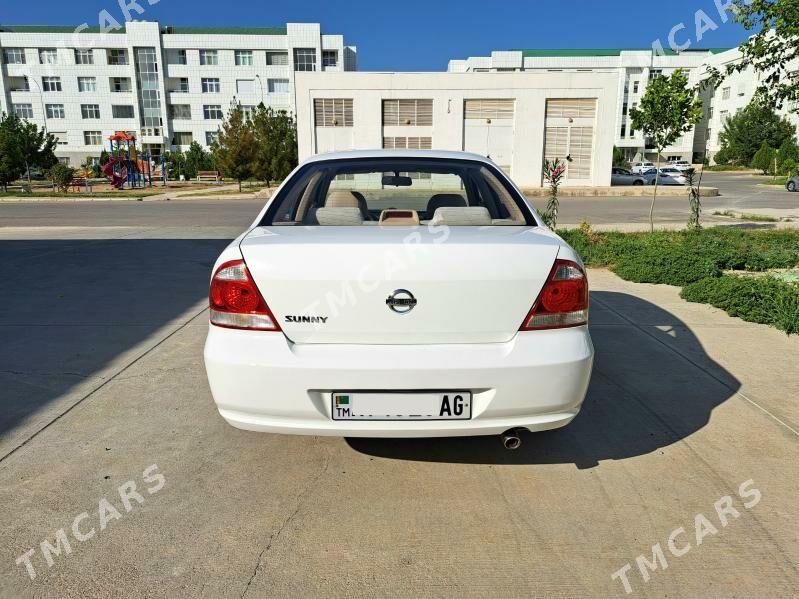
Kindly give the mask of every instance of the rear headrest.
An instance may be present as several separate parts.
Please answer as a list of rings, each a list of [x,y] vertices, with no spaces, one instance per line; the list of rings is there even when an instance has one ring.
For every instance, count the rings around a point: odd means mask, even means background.
[[[458,194],[437,194],[432,196],[428,203],[426,212],[428,216],[435,213],[437,209],[444,207],[466,207],[467,205],[466,199],[462,196]]]
[[[351,191],[345,190],[331,190],[326,198],[325,207],[330,208],[343,208],[345,207],[360,208],[360,205],[358,199]]]
[[[440,208],[436,210],[433,218],[430,222],[431,225],[471,226],[492,225],[491,215],[485,207],[448,207]]]
[[[362,225],[364,221],[363,217],[359,208],[355,207],[346,207],[336,208],[324,207],[318,209],[315,214],[317,222],[321,225],[326,226],[341,226]]]

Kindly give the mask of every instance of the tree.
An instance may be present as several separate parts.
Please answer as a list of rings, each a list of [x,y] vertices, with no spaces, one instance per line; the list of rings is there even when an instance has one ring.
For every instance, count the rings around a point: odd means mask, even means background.
[[[217,166],[224,176],[232,178],[238,181],[240,192],[242,187],[242,181],[253,176],[255,168],[257,150],[255,137],[251,123],[245,118],[240,104],[234,103],[221,127],[218,139],[214,144],[212,149]]]
[[[44,129],[40,129],[33,123],[23,119],[19,125],[16,142],[19,147],[20,156],[23,162],[24,171],[27,175],[28,183],[31,184],[30,168],[38,167],[44,170],[48,170],[59,162],[54,153],[57,146],[57,139],[52,135],[46,133]]]
[[[776,151],[766,142],[764,142],[759,150],[755,154],[751,163],[752,168],[762,171],[764,175],[769,174],[773,168],[776,156]]]
[[[738,48],[743,55],[740,61],[729,65],[721,71],[714,69],[710,70],[712,83],[718,87],[728,75],[745,70],[750,67],[764,75],[760,80],[757,93],[768,105],[780,109],[786,104],[799,101],[799,87],[795,79],[795,66],[791,64],[799,58],[799,7],[796,0],[732,0],[736,21],[741,24],[748,32],[756,32]]]
[[[786,140],[793,139],[796,133],[796,128],[791,122],[777,114],[772,107],[759,99],[755,98],[747,107],[726,121],[719,137],[721,146],[730,162],[742,165],[750,165],[755,154],[764,143],[774,148],[780,147]]]
[[[626,157],[624,150],[614,146],[613,151],[613,168],[623,168],[629,170],[630,164]]]
[[[695,90],[688,87],[688,77],[683,71],[677,70],[669,77],[662,76],[656,77],[649,84],[638,108],[633,108],[630,112],[633,128],[642,131],[649,142],[657,151],[657,165],[658,173],[655,178],[655,184],[649,216],[651,230],[654,230],[654,210],[659,182],[659,172],[662,153],[666,147],[676,142],[680,136],[690,131],[702,118],[702,101]]]
[[[198,142],[193,141],[189,148],[184,155],[184,169],[183,173],[187,179],[194,179],[199,171],[208,171],[215,170],[215,163],[213,155],[205,150]]]
[[[285,111],[276,111],[269,107],[265,107],[262,102],[253,113],[252,123],[257,145],[257,150],[255,162],[255,176],[269,184],[270,181],[279,181],[285,178],[298,164],[298,159],[296,125],[295,118]]]
[[[185,168],[185,155],[179,150],[177,151],[168,151],[164,153],[164,158],[166,165],[169,178],[179,181],[180,175],[186,175]]]
[[[65,193],[67,192],[72,181],[75,175],[75,169],[63,164],[58,163],[50,169],[50,175],[56,187],[61,191]]]
[[[24,171],[23,162],[17,142],[18,133],[19,119],[14,115],[8,115],[3,114],[0,118],[0,183],[5,191],[10,183],[21,177]]]
[[[795,170],[797,162],[799,164],[799,147],[793,138],[787,138],[779,148],[778,153],[778,174],[785,175],[789,175]]]

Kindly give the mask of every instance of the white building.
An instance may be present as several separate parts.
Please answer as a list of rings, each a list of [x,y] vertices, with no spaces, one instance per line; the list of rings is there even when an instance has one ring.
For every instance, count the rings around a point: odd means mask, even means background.
[[[542,187],[542,164],[545,158],[569,158],[566,185],[610,186],[618,85],[618,72],[534,72],[518,74],[432,73],[301,73],[296,77],[299,155],[302,159],[321,152],[381,148],[464,150],[488,156],[509,173],[520,186]]]
[[[667,76],[680,69],[686,71],[692,86],[699,81],[700,67],[727,49],[689,50],[679,53],[667,50],[661,55],[651,50],[629,49],[545,50],[494,51],[489,57],[471,57],[465,60],[451,60],[447,69],[451,72],[477,72],[492,73],[515,72],[533,72],[544,73],[610,71],[618,73],[618,84],[614,117],[615,127],[615,145],[625,150],[628,159],[655,158],[655,150],[646,147],[642,133],[633,129],[629,114],[630,110],[639,104],[649,82],[655,77],[661,75]],[[665,150],[662,158],[692,160],[696,151],[694,131],[691,131]]]
[[[77,166],[88,157],[98,157],[111,133],[124,130],[135,133],[140,146],[155,154],[171,149],[186,149],[193,140],[209,146],[234,98],[247,109],[261,103],[295,112],[294,83],[296,71],[347,71],[356,69],[356,48],[345,46],[342,35],[322,35],[319,24],[289,24],[284,28],[200,28],[164,27],[155,22],[129,22],[122,31],[102,34],[89,28],[76,33],[73,27],[0,26],[0,52],[3,58],[0,73],[0,112],[15,112],[53,133],[59,140],[57,156]]]
[[[585,50],[521,50],[492,52],[491,56],[449,61],[448,71],[458,73],[585,72],[613,70],[619,74],[615,116],[615,146],[624,149],[629,159],[656,158],[655,149],[647,148],[643,136],[632,128],[629,111],[639,104],[649,82],[656,75],[669,75],[679,69],[686,71],[692,87],[707,77],[707,65],[722,70],[728,65],[738,62],[742,56],[737,48],[713,48],[678,52],[667,50],[661,54],[652,50],[620,49]],[[719,135],[726,120],[749,104],[760,84],[760,75],[751,68],[731,75],[717,88],[706,89],[702,95],[705,105],[705,118],[691,131],[665,150],[662,157],[666,159],[698,160],[706,153],[711,159],[720,148]],[[799,128],[798,106],[785,106],[782,112]]]

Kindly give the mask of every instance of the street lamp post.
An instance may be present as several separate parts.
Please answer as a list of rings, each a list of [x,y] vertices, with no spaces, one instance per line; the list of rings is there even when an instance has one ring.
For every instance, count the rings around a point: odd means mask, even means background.
[[[44,130],[46,135],[48,133],[47,128],[47,117],[43,95],[43,91],[36,79],[26,75],[25,78],[28,83],[32,82],[35,84],[40,95],[40,100],[42,111],[44,126]]]
[[[264,92],[263,83],[261,78],[259,74],[256,74],[256,79],[258,80],[260,89],[260,103],[263,104],[264,102]]]

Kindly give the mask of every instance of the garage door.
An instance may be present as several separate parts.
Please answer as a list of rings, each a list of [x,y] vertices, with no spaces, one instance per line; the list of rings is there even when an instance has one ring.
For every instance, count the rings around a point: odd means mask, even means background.
[[[464,150],[489,157],[507,173],[511,175],[511,166],[513,162],[513,150],[515,103],[515,99],[475,99],[465,101],[464,110]]]
[[[592,185],[592,168],[594,156],[594,135],[596,123],[596,98],[576,98],[574,99],[552,99],[547,101],[544,157],[548,160],[561,159],[567,163],[566,180],[573,184]]]

